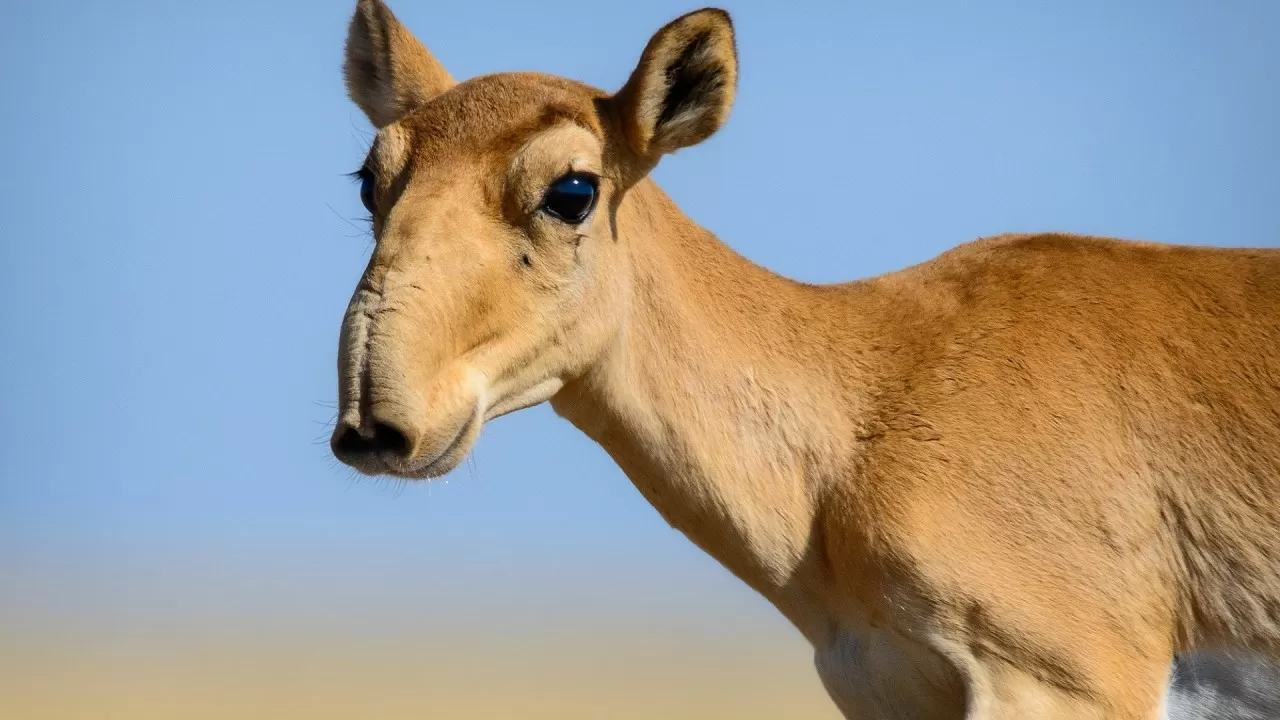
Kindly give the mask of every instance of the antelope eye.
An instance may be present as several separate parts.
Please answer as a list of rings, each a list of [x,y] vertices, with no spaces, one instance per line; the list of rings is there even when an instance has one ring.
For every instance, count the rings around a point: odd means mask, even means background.
[[[587,173],[571,173],[551,183],[543,200],[542,208],[552,215],[566,222],[573,224],[581,223],[590,213],[594,206],[598,193],[598,179]]]
[[[371,213],[375,213],[375,199],[374,176],[366,170],[360,173],[361,186],[360,187],[360,198],[365,208]]]

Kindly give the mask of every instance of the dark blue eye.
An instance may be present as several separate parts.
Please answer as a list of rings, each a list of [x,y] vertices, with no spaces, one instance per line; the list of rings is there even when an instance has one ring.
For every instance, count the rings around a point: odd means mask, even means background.
[[[551,214],[571,224],[577,224],[583,221],[594,207],[597,195],[597,177],[584,173],[572,173],[555,181],[549,188],[544,198],[542,207]]]
[[[365,170],[360,172],[361,187],[360,188],[360,198],[365,208],[371,213],[375,213],[375,200],[374,196],[375,186],[373,175],[369,171]]]

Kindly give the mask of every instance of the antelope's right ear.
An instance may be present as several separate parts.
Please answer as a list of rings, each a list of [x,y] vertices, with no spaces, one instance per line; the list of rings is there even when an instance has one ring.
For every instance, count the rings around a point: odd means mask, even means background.
[[[343,72],[349,96],[361,109],[375,127],[380,129],[403,117],[454,85],[455,81],[445,69],[430,53],[398,20],[382,0],[358,0],[347,34]]]
[[[656,163],[662,155],[701,142],[718,130],[726,120],[733,102],[737,84],[737,58],[733,26],[728,12],[714,8],[705,8],[679,17],[658,30],[649,41],[626,84],[615,94],[614,101],[630,149],[645,163]]]

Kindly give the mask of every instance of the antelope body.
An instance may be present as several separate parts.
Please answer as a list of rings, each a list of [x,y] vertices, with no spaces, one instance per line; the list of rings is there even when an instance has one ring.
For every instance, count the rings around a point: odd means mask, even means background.
[[[422,478],[442,475],[462,462],[486,420],[544,401],[606,449],[662,517],[775,605],[814,646],[816,667],[834,701],[848,718],[1095,718],[1146,720],[1161,717],[1174,656],[1200,648],[1241,646],[1274,655],[1280,642],[1280,251],[1193,247],[1056,234],[982,238],[900,272],[838,285],[805,285],[752,264],[686,217],[647,176],[663,155],[706,139],[726,120],[736,86],[736,53],[729,15],[711,8],[682,16],[655,33],[626,84],[612,95],[566,79],[531,73],[496,74],[457,83],[379,0],[360,0],[348,31],[345,72],[349,93],[379,131],[360,173],[377,243],[344,318],[339,351],[340,418],[331,443],[336,456],[363,473]]]

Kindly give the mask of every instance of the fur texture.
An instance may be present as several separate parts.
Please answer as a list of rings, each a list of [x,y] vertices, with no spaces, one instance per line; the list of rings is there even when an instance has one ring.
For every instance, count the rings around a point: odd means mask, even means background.
[[[377,245],[343,322],[339,353],[340,421],[333,438],[334,454],[362,472],[433,478],[462,462],[485,420],[544,401],[604,447],[665,519],[779,608],[814,646],[816,665],[835,701],[849,718],[1097,718],[1151,720],[1163,711],[1175,656],[1198,648],[1239,645],[1275,655],[1280,645],[1280,251],[1179,246],[1062,234],[1006,235],[969,242],[920,265],[856,282],[819,286],[792,281],[750,263],[691,220],[646,176],[663,155],[701,141],[727,120],[738,71],[730,18],[718,9],[690,12],[657,32],[618,94],[535,73],[494,74],[457,84],[379,1],[360,0],[348,38],[346,75],[350,94],[380,130],[366,161]],[[581,223],[566,222],[543,207],[548,188],[569,172],[598,179],[596,208]],[[1176,676],[1174,699],[1215,702],[1192,675]]]

